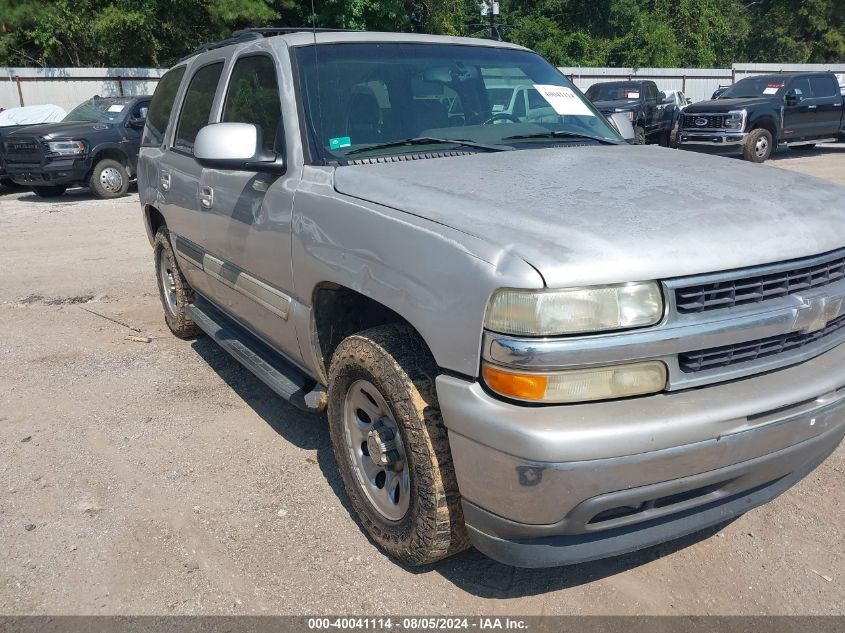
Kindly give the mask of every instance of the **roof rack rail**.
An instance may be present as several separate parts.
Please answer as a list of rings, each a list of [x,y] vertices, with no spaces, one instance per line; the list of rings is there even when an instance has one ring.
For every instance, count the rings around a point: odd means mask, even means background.
[[[199,47],[189,54],[179,59],[177,63],[184,61],[202,53],[234,44],[246,42],[270,36],[302,32],[316,32],[320,33],[331,32],[361,32],[354,29],[325,28],[302,26],[304,27],[258,27],[241,29],[233,33],[232,37],[219,41],[206,43]]]
[[[178,63],[184,61],[202,53],[234,44],[260,39],[264,36],[261,33],[246,30],[235,33],[232,37],[219,41],[206,43],[199,47],[189,54],[178,60]]]
[[[315,27],[305,26],[299,27],[261,27],[245,28],[234,33],[235,36],[246,33],[257,33],[263,36],[269,36],[303,32],[331,33],[334,32],[361,32],[360,30],[352,29]]]

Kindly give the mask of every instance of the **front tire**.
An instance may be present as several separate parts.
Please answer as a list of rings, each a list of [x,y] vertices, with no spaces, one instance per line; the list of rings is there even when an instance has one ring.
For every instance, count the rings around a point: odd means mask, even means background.
[[[749,134],[743,147],[743,158],[754,163],[762,163],[769,159],[772,153],[773,149],[772,135],[767,129],[757,128]]]
[[[99,161],[95,166],[91,174],[89,182],[89,187],[94,196],[101,199],[111,199],[121,197],[127,193],[129,185],[129,175],[124,165],[112,159],[105,159]]]
[[[335,456],[346,491],[361,524],[372,539],[389,555],[408,565],[420,565],[434,562],[465,549],[468,542],[447,435],[439,409],[435,388],[436,366],[424,343],[410,326],[386,324],[349,337],[340,343],[332,358],[329,375],[328,410],[330,433]]]
[[[47,198],[58,197],[64,194],[67,189],[67,187],[63,185],[56,185],[54,186],[35,186],[31,188],[37,197]]]
[[[181,338],[191,338],[202,333],[201,329],[187,316],[187,307],[193,299],[194,294],[181,272],[169,239],[169,233],[165,227],[158,229],[154,243],[154,248],[156,275],[161,300],[165,315],[166,324],[173,334]]]

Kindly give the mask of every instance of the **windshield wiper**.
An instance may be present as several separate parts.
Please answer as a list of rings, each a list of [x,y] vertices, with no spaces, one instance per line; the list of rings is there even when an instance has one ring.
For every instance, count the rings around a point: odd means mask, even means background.
[[[451,139],[431,137],[414,137],[401,140],[370,145],[352,150],[346,153],[345,156],[349,156],[369,151],[392,148],[396,147],[439,144],[452,144],[479,149],[487,151],[504,151],[513,150],[513,148],[508,146],[494,145],[484,144],[462,139]]]
[[[572,138],[589,139],[600,143],[612,145],[618,145],[621,143],[604,138],[568,131],[549,131],[543,132],[510,136],[502,138],[503,141],[514,140],[537,139]]]

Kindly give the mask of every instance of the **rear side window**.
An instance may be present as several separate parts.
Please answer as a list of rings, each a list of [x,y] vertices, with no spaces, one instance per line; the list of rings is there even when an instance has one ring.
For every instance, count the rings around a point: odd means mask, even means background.
[[[824,76],[815,76],[810,78],[810,83],[814,97],[830,97],[839,96],[840,92],[837,82],[832,77]]]
[[[202,67],[193,76],[187,90],[182,106],[174,143],[174,148],[192,153],[194,141],[200,129],[208,125],[215,94],[223,66],[223,61]]]
[[[221,122],[235,122],[255,124],[261,132],[263,149],[270,151],[276,150],[276,143],[281,114],[279,90],[274,60],[266,56],[259,55],[240,58],[236,63],[232,72]]]
[[[168,72],[162,77],[157,86],[147,114],[147,119],[142,144],[146,146],[158,146],[162,144],[168,125],[176,95],[186,68],[182,66]]]

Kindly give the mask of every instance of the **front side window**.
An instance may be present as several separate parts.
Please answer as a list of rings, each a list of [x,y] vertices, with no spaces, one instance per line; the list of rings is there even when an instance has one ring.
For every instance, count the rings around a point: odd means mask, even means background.
[[[157,146],[162,145],[176,96],[186,69],[182,66],[169,71],[162,77],[157,86],[148,110],[142,145],[149,146]]]
[[[132,100],[132,97],[116,97],[112,98],[94,97],[73,109],[63,120],[69,122],[80,122],[113,123],[123,119],[126,114],[125,109]]]
[[[275,64],[271,58],[261,55],[241,58],[236,62],[231,75],[222,118],[222,122],[237,122],[257,125],[261,134],[263,149],[269,151],[275,151],[281,115],[281,105]]]
[[[789,91],[793,91],[797,94],[800,94],[804,99],[814,97],[809,78],[805,77],[800,78],[797,78],[792,81],[789,86]]]
[[[311,44],[295,49],[300,88],[311,144],[317,160],[342,163],[348,158],[461,148],[473,151],[466,142],[521,150],[557,144],[589,141],[623,143],[622,139],[565,76],[534,52],[484,46],[390,43]],[[408,146],[382,147],[411,140],[413,149]],[[544,107],[526,108],[526,90],[534,105]],[[419,139],[443,140],[440,144]]]
[[[193,152],[193,144],[200,129],[208,124],[215,95],[224,64],[220,62],[201,67],[193,76],[184,99],[177,127],[174,148],[191,153]]]

